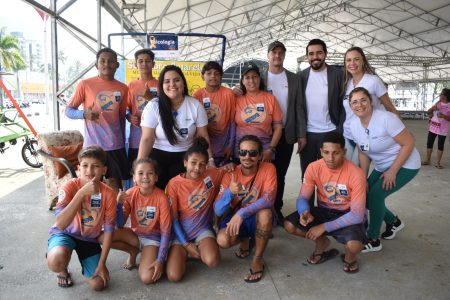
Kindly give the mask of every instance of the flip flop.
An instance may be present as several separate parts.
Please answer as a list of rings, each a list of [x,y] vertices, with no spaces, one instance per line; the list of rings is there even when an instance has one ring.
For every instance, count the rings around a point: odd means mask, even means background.
[[[249,256],[250,255],[250,251],[252,250],[248,249],[244,249],[240,247],[239,247],[237,251],[234,253],[236,257],[237,257],[241,259],[243,259]]]
[[[66,273],[68,274],[66,276],[62,275],[57,275],[57,277],[59,281],[57,283],[59,287],[65,288],[73,286],[73,281],[72,281],[70,273]],[[65,280],[65,283],[59,282],[62,281]]]
[[[315,253],[312,254],[307,260],[308,263],[314,265],[323,263],[335,257],[339,254],[339,251],[337,249],[333,248],[331,249],[323,252],[319,254]],[[311,259],[311,258],[315,258],[313,257],[320,257],[320,258],[317,262],[313,262]]]
[[[351,274],[359,272],[359,266],[357,260],[356,260],[352,262],[347,262],[345,259],[345,254],[341,254],[341,259],[343,263],[343,271],[347,273]]]
[[[261,276],[256,278],[252,280],[248,278],[244,279],[244,281],[248,283],[253,283],[258,282],[262,279],[264,272],[265,267],[264,263],[262,269],[263,270],[254,272],[252,268],[249,269],[250,275],[257,275],[261,274]]]
[[[244,249],[240,247],[239,248],[235,253],[235,256],[241,259],[243,259],[247,257],[251,254],[252,250],[255,246],[255,242],[254,238],[250,237],[249,240],[249,247],[248,249]]]

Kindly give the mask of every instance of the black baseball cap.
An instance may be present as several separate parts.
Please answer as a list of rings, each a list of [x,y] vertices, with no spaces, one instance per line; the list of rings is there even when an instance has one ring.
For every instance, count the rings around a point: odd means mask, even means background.
[[[275,41],[269,44],[268,49],[267,53],[268,52],[269,52],[278,47],[281,47],[286,53],[286,48],[283,43],[277,40],[278,41]]]
[[[241,72],[241,76],[243,76],[248,72],[253,70],[254,71],[260,76],[260,72],[258,66],[256,64],[252,63],[247,63],[242,67]]]

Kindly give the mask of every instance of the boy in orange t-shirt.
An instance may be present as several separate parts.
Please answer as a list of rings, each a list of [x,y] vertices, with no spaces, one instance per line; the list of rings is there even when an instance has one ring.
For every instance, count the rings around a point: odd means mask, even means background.
[[[84,119],[84,147],[92,145],[98,145],[106,152],[108,158],[107,163],[108,169],[106,175],[109,181],[109,185],[117,190],[121,185],[121,180],[126,180],[130,178],[130,173],[125,148],[125,117],[128,101],[128,87],[119,81],[114,79],[115,73],[119,65],[117,59],[117,55],[111,48],[104,48],[98,51],[97,56],[96,66],[99,72],[98,76],[83,80],[78,84],[74,95],[68,104],[66,110],[66,116],[72,119]],[[84,109],[78,109],[82,105]]]
[[[216,167],[224,164],[232,157],[235,135],[235,125],[234,121],[235,107],[235,96],[231,89],[221,86],[221,82],[223,74],[223,70],[220,64],[214,61],[209,61],[202,67],[202,77],[205,82],[205,88],[199,89],[191,96],[197,99],[204,107],[207,113],[208,119],[208,133],[211,143],[211,147]]]
[[[148,102],[158,96],[158,80],[152,76],[152,71],[154,64],[154,53],[149,49],[141,49],[134,54],[135,58],[135,64],[139,71],[140,77],[139,79],[131,81],[128,86],[129,87],[128,100],[128,112],[126,116],[127,120],[131,123],[130,130],[128,155],[128,159],[131,165],[137,157],[142,130],[141,131],[140,123],[142,112]]]
[[[297,202],[297,211],[286,217],[284,227],[289,233],[315,241],[315,249],[312,255],[307,259],[308,263],[313,265],[322,263],[338,255],[339,251],[333,248],[329,250],[330,241],[326,236],[331,236],[341,243],[345,245],[345,252],[342,256],[343,264],[343,270],[348,273],[354,273],[360,270],[356,259],[357,254],[364,248],[367,238],[363,222],[366,209],[366,178],[362,170],[346,158],[345,140],[341,133],[329,132],[324,135],[320,150],[323,158],[311,163],[306,170],[304,180]],[[310,207],[309,201],[313,194],[316,187],[318,207]]]
[[[100,180],[106,172],[106,154],[99,146],[89,146],[81,151],[78,157],[79,162],[80,178],[73,179],[64,184],[59,192],[58,201],[55,208],[56,221],[49,231],[47,258],[49,269],[58,274],[58,286],[63,287],[73,286],[73,282],[67,268],[71,258],[72,250],[76,251],[82,267],[82,272],[85,280],[93,290],[99,291],[105,288],[109,277],[109,272],[106,266],[106,262],[110,248],[116,219],[116,203],[114,191]],[[103,227],[103,247],[98,243],[97,239],[102,233]]]

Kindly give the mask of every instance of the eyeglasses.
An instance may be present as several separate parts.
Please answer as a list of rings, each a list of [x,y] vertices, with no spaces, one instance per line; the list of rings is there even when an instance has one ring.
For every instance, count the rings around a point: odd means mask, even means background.
[[[359,104],[361,105],[365,105],[370,101],[367,99],[360,99],[362,100],[357,101],[359,100],[355,100],[348,103],[350,103],[350,106],[355,106]]]
[[[247,156],[247,153],[250,157],[254,157],[258,156],[259,152],[258,150],[246,150],[240,149],[238,152],[239,156],[243,157]]]

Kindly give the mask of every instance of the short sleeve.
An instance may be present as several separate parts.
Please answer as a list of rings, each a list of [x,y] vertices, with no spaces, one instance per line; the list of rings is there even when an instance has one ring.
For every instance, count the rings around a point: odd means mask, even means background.
[[[387,131],[390,136],[394,138],[396,136],[400,133],[406,128],[405,126],[399,118],[394,114],[386,111],[385,114],[385,122]]]
[[[203,106],[201,105],[200,105],[199,101],[194,99],[195,103],[196,101],[197,109],[197,117],[196,126],[199,127],[203,127],[208,125],[208,121],[207,114]]]
[[[217,196],[216,197],[216,201],[220,199],[225,191],[229,186],[231,181],[231,173],[225,173],[222,178],[221,181],[219,188],[219,192]]]
[[[275,97],[272,97],[274,107],[273,116],[273,123],[281,123],[283,119],[283,115],[281,109],[277,100]]]
[[[375,81],[374,86],[375,95],[379,98],[388,92],[384,84],[381,79],[377,76]]]
[[[143,127],[152,128],[156,128],[159,122],[159,110],[158,105],[159,99],[150,102],[146,105],[142,113],[141,122],[141,126]]]

